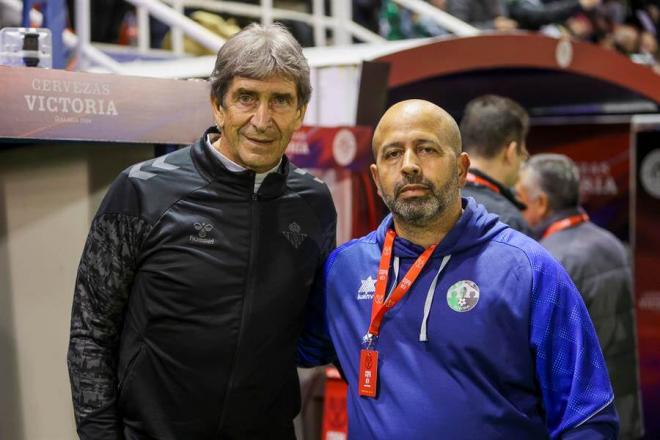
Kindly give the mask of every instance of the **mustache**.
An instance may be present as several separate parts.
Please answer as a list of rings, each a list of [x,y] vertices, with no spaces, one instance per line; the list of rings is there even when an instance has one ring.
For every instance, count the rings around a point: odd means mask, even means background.
[[[398,196],[406,185],[418,185],[423,186],[432,191],[435,192],[435,185],[429,180],[420,175],[405,175],[402,181],[398,182],[395,186],[394,191],[396,196]]]

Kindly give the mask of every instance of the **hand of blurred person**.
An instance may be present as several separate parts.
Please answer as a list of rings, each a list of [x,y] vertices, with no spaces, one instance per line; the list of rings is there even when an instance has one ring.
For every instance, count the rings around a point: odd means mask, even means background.
[[[499,16],[494,19],[494,27],[496,31],[506,32],[516,30],[518,27],[518,22],[507,17]]]
[[[639,40],[639,52],[649,54],[655,58],[658,54],[658,43],[655,36],[651,33],[647,31],[643,31],[640,35]]]
[[[601,4],[601,0],[579,0],[580,6],[581,6],[583,10],[587,11],[592,9]]]
[[[639,31],[634,26],[628,25],[620,25],[615,28],[614,35],[614,47],[620,52],[626,55],[630,55],[638,52],[639,48]]]

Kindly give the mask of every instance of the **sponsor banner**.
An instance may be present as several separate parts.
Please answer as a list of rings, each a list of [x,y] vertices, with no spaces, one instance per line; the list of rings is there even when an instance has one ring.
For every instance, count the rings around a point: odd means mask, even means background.
[[[363,126],[351,127],[317,127],[305,126],[294,134],[286,152],[292,163],[307,170],[326,183],[331,191],[338,215],[337,240],[339,244],[356,237],[364,235],[376,228],[386,213],[386,209],[379,196],[370,174],[369,166],[372,162],[371,144],[372,128]]]
[[[145,143],[188,144],[195,140],[212,122],[208,84],[204,81],[186,81],[74,72],[57,70],[0,66],[0,101],[3,105],[3,116],[0,120],[0,138],[40,140],[78,140]]]
[[[637,318],[643,406],[646,431],[646,438],[660,438],[660,362],[660,275],[658,270],[660,266],[660,235],[657,230],[660,223],[660,131],[642,131],[634,136],[636,143],[635,181],[634,220],[634,283],[637,296]]]
[[[528,147],[531,154],[542,153],[553,153],[564,154],[574,160],[580,171],[581,202],[593,222],[611,231],[621,240],[629,241],[629,205],[630,159],[629,155],[630,135],[630,128],[628,124],[584,124],[563,127],[551,126],[532,127],[528,141]]]
[[[288,147],[286,153],[290,160],[299,167],[310,169],[344,169],[358,172],[367,169],[372,160],[371,145],[372,127],[315,127],[305,126],[294,134]]]

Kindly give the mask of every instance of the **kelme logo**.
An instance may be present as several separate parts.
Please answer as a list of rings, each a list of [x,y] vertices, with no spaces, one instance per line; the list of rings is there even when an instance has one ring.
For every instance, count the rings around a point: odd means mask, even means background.
[[[479,287],[473,281],[467,280],[463,280],[457,282],[450,287],[447,292],[447,303],[451,309],[457,312],[466,312],[472,310],[478,302],[479,298]]]

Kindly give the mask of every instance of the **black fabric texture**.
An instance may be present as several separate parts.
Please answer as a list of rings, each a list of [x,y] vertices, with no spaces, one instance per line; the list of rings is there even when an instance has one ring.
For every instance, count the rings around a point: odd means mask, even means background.
[[[78,432],[81,439],[172,439],[293,438],[292,421],[300,408],[296,358],[296,345],[315,275],[335,245],[336,214],[327,185],[283,159],[280,170],[267,176],[257,193],[253,194],[255,172],[231,173],[205,146],[206,133],[193,145],[160,158],[135,165],[124,171],[110,188],[94,220],[81,261],[75,292],[68,360]]]

